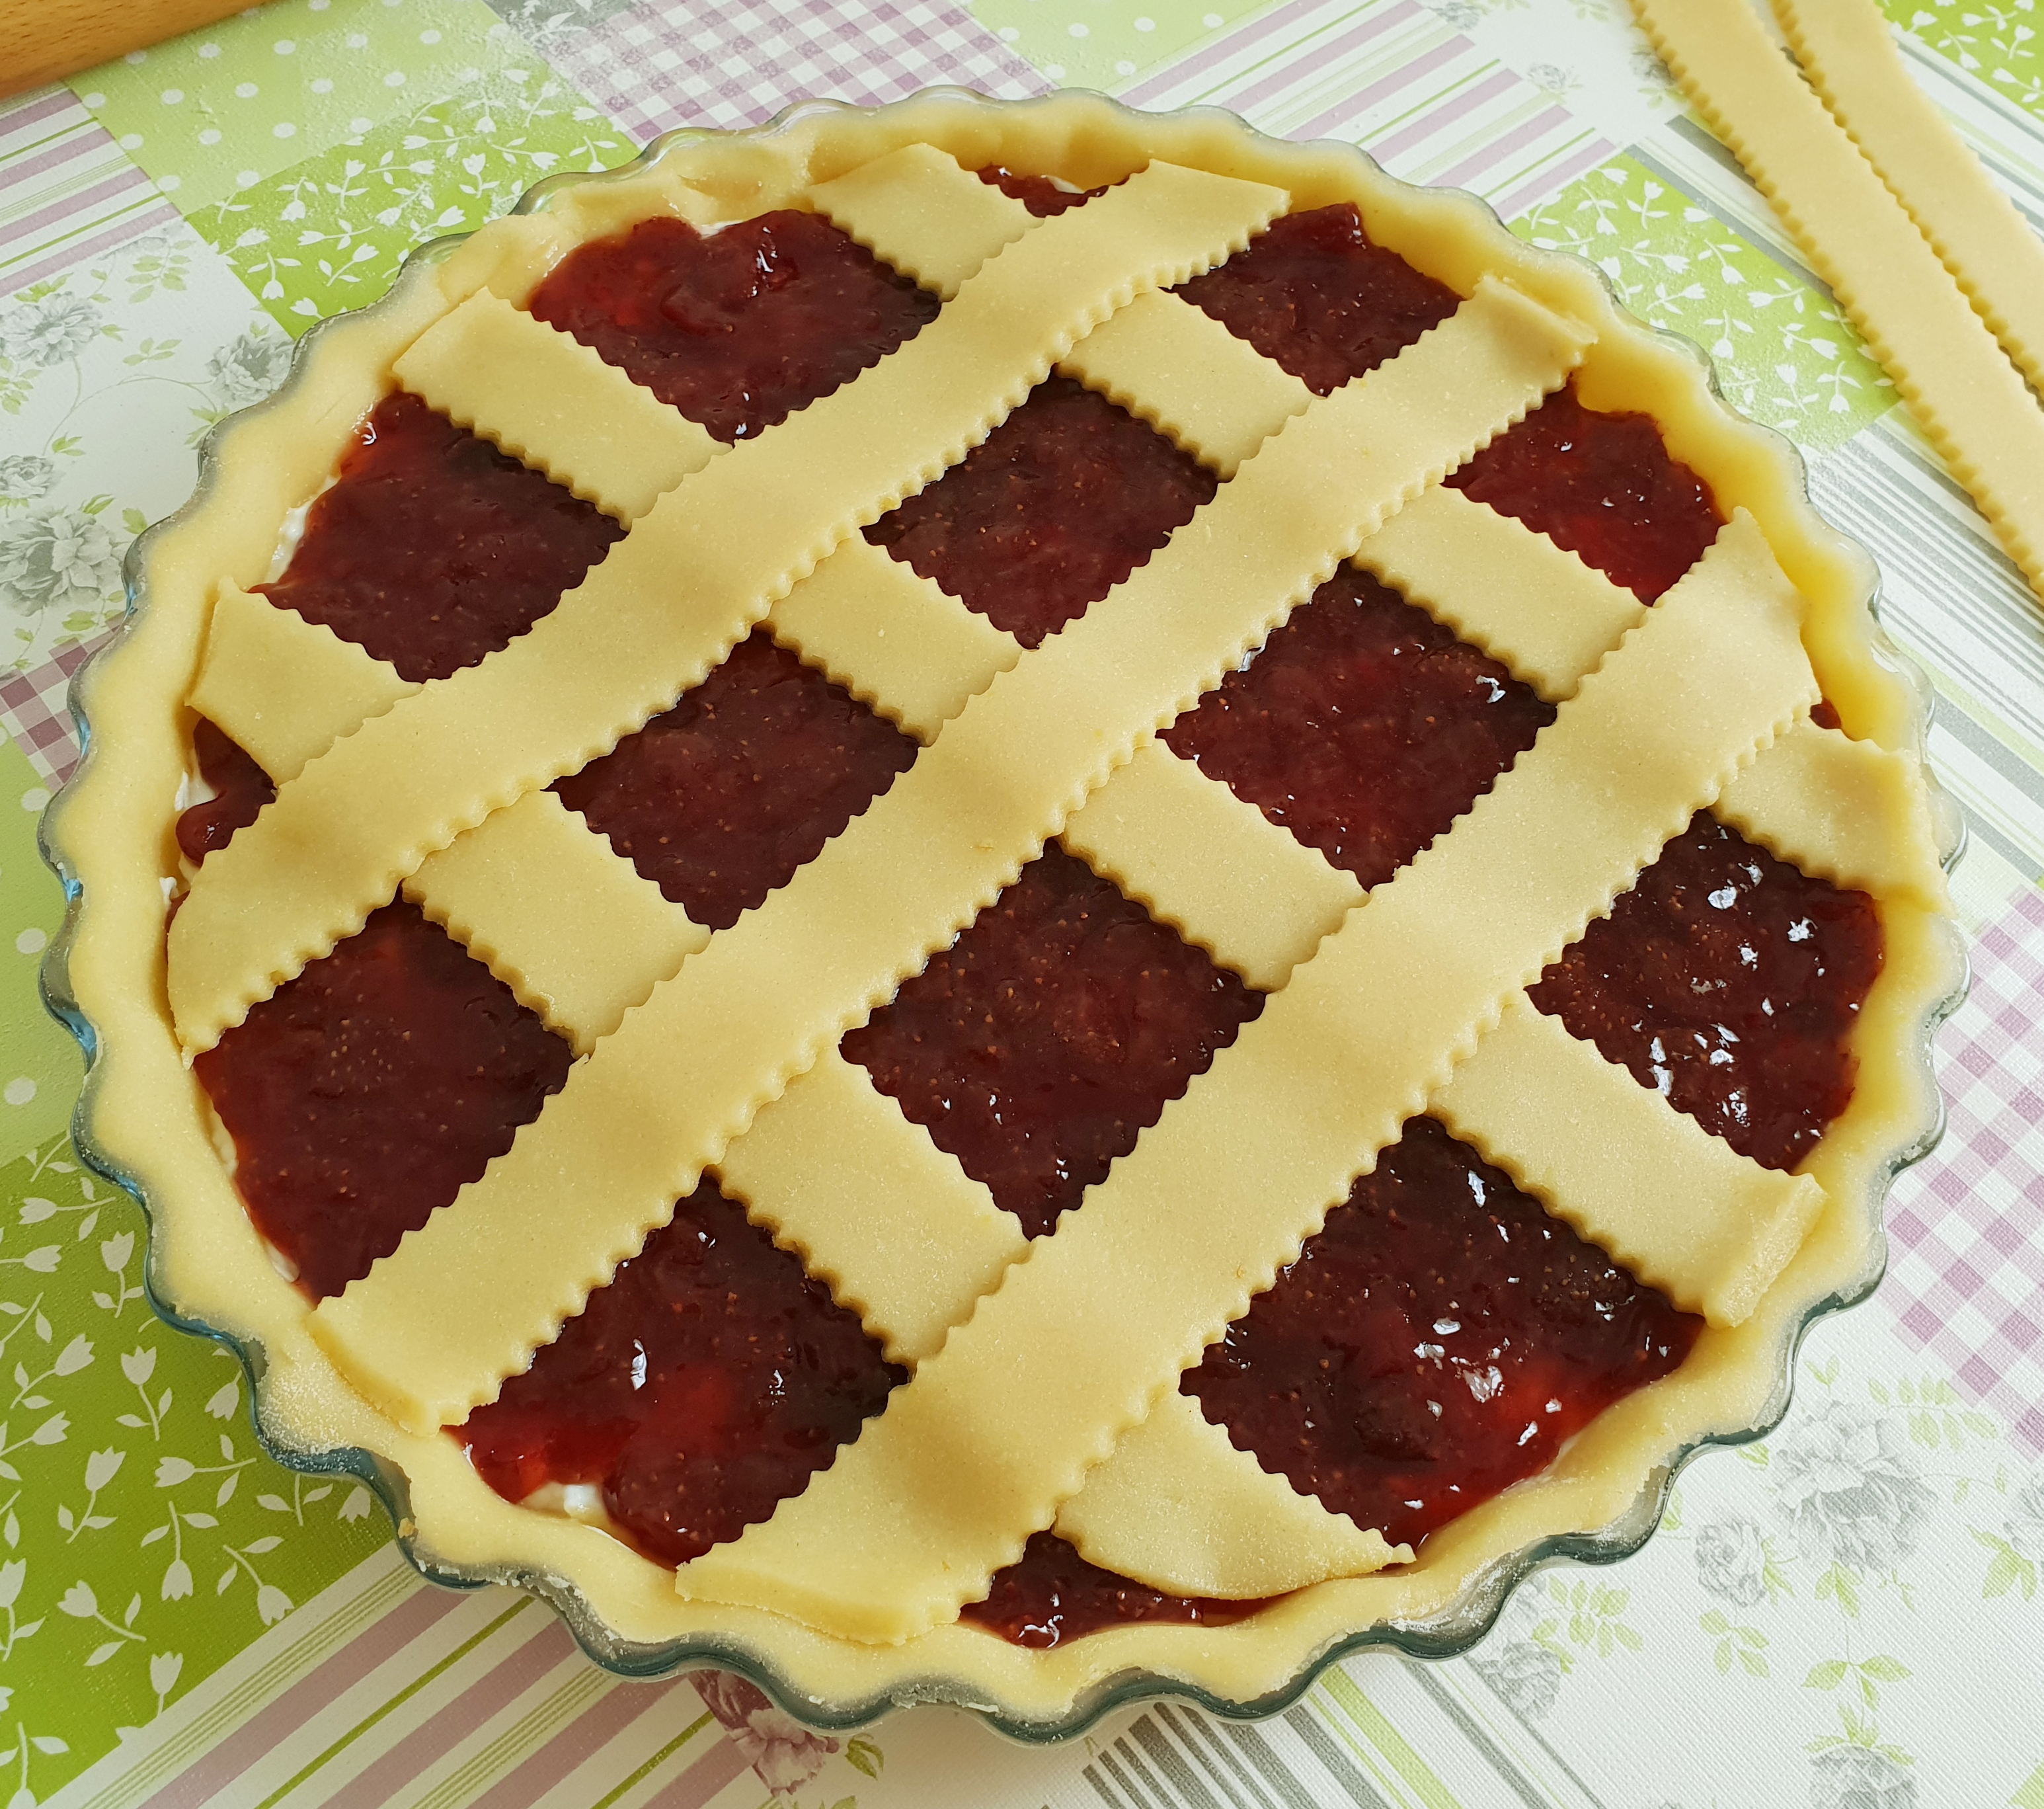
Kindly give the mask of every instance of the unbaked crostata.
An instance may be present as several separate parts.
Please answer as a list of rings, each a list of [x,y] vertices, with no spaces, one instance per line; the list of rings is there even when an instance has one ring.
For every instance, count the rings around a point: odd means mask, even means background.
[[[145,543],[136,618],[81,688],[94,747],[52,833],[83,893],[57,974],[97,1041],[84,1125],[96,1156],[148,1199],[159,1298],[255,1353],[267,1436],[304,1461],[371,1453],[428,1565],[542,1587],[613,1663],[721,1655],[821,1716],[933,1694],[1047,1726],[1131,1673],[1266,1703],[1358,1632],[1466,1639],[1529,1554],[1645,1530],[1674,1457],[1779,1412],[1796,1329],[1877,1271],[1884,1185],[1936,1122],[1923,1044],[1956,977],[1916,696],[1879,651],[1865,558],[1814,518],[1787,448],[1723,410],[1694,356],[1617,314],[1589,268],[1521,247],[1470,198],[1393,183],[1353,152],[1273,143],[1216,114],[1145,119],[1088,98],[1005,106],[943,94],[874,113],[812,106],[757,134],[683,133],[627,172],[573,183],[410,269],[386,302],[316,333],[286,393],[221,435],[202,498]]]

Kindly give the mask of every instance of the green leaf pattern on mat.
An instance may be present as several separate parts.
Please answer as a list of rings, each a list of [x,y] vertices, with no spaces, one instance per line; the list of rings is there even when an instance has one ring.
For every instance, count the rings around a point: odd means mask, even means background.
[[[194,218],[273,315],[295,333],[326,315],[375,300],[387,287],[406,255],[427,240],[470,230],[509,209],[530,186],[556,171],[596,167],[624,161],[635,149],[563,82],[516,66],[469,80],[450,97],[355,137],[200,211]]]
[[[241,1364],[225,1349],[183,1336],[156,1318],[143,1293],[144,1226],[131,1199],[84,1168],[67,1141],[52,1141],[0,1168],[0,1688],[12,1693],[0,1720],[0,1765],[10,1745],[56,1734],[86,1763],[94,1730],[140,1725],[304,1599],[342,1574],[388,1536],[388,1519],[367,1491],[349,1477],[309,1477],[282,1470],[262,1453],[251,1431]],[[115,1574],[133,1585],[109,1595],[104,1580]],[[228,1611],[193,1608],[224,1597]]]
[[[2040,44],[2038,15],[2033,0],[1879,0],[1884,11],[1894,23],[2004,97],[2044,120],[2044,44]]]
[[[1598,264],[1628,308],[1653,324],[1685,335],[1710,352],[1727,399],[1741,411],[1818,451],[1843,444],[1893,404],[1893,387],[1826,294],[1774,262],[1701,207],[1632,159],[1621,156],[1570,185],[1555,199],[1513,223],[1512,230],[1539,246],[1576,253]]]
[[[386,0],[383,5],[332,6],[328,0],[281,0],[103,67],[77,86],[108,131],[188,215],[371,129],[375,124],[455,91],[483,75],[520,67],[541,76],[545,68],[481,0]]]

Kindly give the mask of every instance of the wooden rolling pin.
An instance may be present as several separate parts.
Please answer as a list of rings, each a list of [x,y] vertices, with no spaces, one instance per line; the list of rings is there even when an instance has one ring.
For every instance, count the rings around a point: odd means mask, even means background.
[[[123,54],[204,26],[244,9],[247,0],[0,0],[0,98],[56,80]]]

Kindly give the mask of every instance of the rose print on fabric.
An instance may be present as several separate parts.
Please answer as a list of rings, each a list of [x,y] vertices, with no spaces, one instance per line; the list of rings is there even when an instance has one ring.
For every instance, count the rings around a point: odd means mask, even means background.
[[[1886,1752],[1846,1740],[1812,1756],[1810,1801],[1813,1809],[1914,1809],[1918,1801],[1918,1783],[1911,1771]]]
[[[1834,1401],[1797,1422],[1774,1449],[1773,1471],[1780,1507],[1800,1541],[1812,1551],[1827,1552],[1834,1562],[1855,1571],[1885,1571],[1912,1553],[1937,1500],[1908,1445],[1908,1432],[1893,1418],[1855,1403]]]
[[[106,606],[118,599],[126,539],[111,532],[103,518],[104,502],[98,509],[43,508],[0,529],[0,596],[13,611],[24,617],[83,613],[97,618]]]
[[[268,395],[288,371],[290,337],[257,312],[224,261],[211,256],[188,226],[139,238],[0,302],[0,660],[25,673],[79,641],[91,641],[118,620],[126,605],[122,563],[133,537],[187,494],[194,471],[162,452],[182,440],[194,446],[217,421]]]
[[[37,368],[48,368],[79,359],[102,331],[102,316],[92,302],[78,295],[60,292],[46,294],[0,314],[0,354],[18,364]]]
[[[1528,1720],[1537,1719],[1553,1708],[1559,1695],[1565,1671],[1562,1657],[1528,1639],[1517,1639],[1505,1643],[1492,1653],[1471,1658],[1471,1666],[1513,1711]]]
[[[1696,1534],[1695,1555],[1698,1580],[1707,1590],[1741,1607],[1750,1607],[1760,1601],[1766,1592],[1767,1555],[1761,1529],[1756,1522],[1742,1516],[1720,1521],[1700,1529]]]
[[[47,494],[56,484],[58,469],[52,459],[35,455],[13,455],[0,458],[0,504],[18,504],[34,502]]]
[[[763,1690],[747,1679],[729,1673],[712,1671],[697,1673],[692,1680],[711,1713],[729,1733],[733,1742],[766,1787],[777,1796],[790,1795],[813,1780],[840,1747],[839,1741],[811,1733],[772,1703]]]
[[[1562,1571],[1527,1582],[1512,1597],[1490,1639],[1467,1661],[1477,1674],[1514,1711],[1529,1721],[1544,1716],[1556,1706],[1566,1680],[1583,1661],[1643,1650],[1643,1637],[1625,1619],[1631,1592]]]
[[[211,387],[226,410],[237,410],[263,399],[278,387],[287,372],[294,349],[292,342],[279,333],[250,330],[214,352],[206,365]]]

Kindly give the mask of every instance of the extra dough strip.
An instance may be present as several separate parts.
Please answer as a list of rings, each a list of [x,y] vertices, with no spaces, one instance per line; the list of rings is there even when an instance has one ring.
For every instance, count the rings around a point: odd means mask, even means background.
[[[1139,291],[1181,280],[1237,250],[1285,203],[1281,191],[1158,164],[1091,206],[1027,233],[983,268],[928,328],[863,378],[709,464],[658,502],[578,589],[527,633],[480,664],[427,686],[307,766],[257,821],[201,868],[169,933],[169,995],[181,1040],[189,1051],[209,1048],[252,1004],[359,927],[426,856],[500,809],[605,751],[702,677],[744,631],[846,537],[935,477],[1004,418],[1075,340]]]
[[[1823,277],[2041,599],[2044,597],[2044,413],[1945,266],[1864,156],[1784,59],[1744,0],[1632,0],[1639,20],[1686,94],[1773,203],[1815,270]]]
[[[2038,396],[2044,398],[2044,243],[1982,166],[1978,158],[1911,76],[1887,21],[1872,0],[1774,0],[1775,12],[1806,74],[1830,110],[1879,173]]]
[[[855,1640],[894,1644],[949,1621],[1009,1562],[1200,1352],[1247,1307],[1497,1016],[1503,1003],[1561,952],[1735,771],[1815,699],[1816,687],[1800,648],[1798,602],[1751,529],[1725,537],[1589,679],[1537,743],[1457,826],[1369,897],[1051,1236],[1043,1240],[801,1496],[676,1572],[686,1597],[769,1608]],[[1678,686],[1689,707],[1678,723],[1664,706]],[[1608,782],[1616,771],[1639,782],[1623,799]],[[1575,826],[1565,843],[1550,828],[1566,814]]]
[[[597,1049],[484,1176],[313,1318],[316,1334],[352,1377],[401,1422],[419,1430],[464,1418],[631,1254],[758,1109],[982,909],[1135,746],[1208,689],[1395,509],[1524,414],[1581,356],[1581,329],[1503,286],[1487,280],[1455,315],[1363,383],[1349,386],[1291,421],[1153,559],[1085,615],[973,699],[912,768],[786,886],[709,943]],[[461,1327],[431,1309],[449,1272],[468,1276],[479,1311]],[[736,452],[713,463],[705,475],[734,467]],[[1039,231],[1005,253],[1043,243]]]

